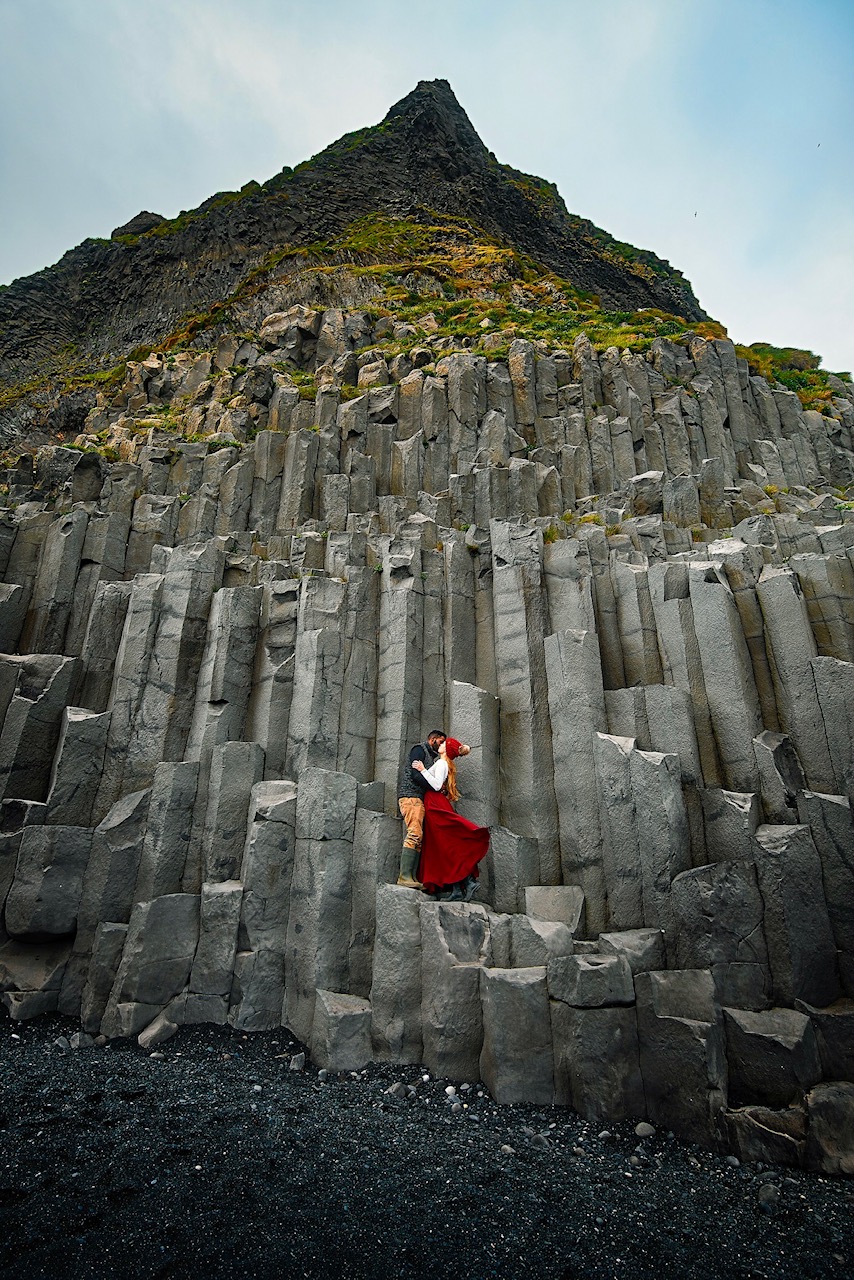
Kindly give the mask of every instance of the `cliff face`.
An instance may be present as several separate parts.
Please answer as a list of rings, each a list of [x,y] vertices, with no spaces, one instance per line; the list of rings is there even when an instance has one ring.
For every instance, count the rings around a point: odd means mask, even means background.
[[[6,471],[0,534],[0,1002],[16,1020],[58,1009],[106,1036],[138,1036],[149,1047],[184,1023],[222,1022],[247,1031],[285,1024],[322,1067],[350,1071],[371,1060],[427,1064],[434,1077],[484,1081],[495,1100],[567,1104],[599,1123],[640,1117],[741,1156],[850,1174],[854,1083],[854,834],[849,797],[854,759],[854,513],[829,488],[854,482],[854,398],[841,383],[831,416],[804,410],[797,396],[751,375],[728,341],[655,339],[647,357],[612,347],[599,356],[582,334],[568,351],[515,339],[500,359],[460,347],[425,314],[422,327],[365,313],[298,306],[219,339],[214,349],[151,355],[96,405],[73,449],[48,447]],[[442,901],[396,884],[402,836],[395,785],[408,746],[436,723],[473,745],[460,767],[464,813],[492,831],[476,902]]]
[[[65,289],[49,271],[17,288],[20,326],[49,350],[63,326],[99,342],[139,339],[205,290],[219,299],[275,244],[315,246],[269,267],[227,307],[184,327],[181,341],[106,373],[72,447],[46,446],[0,472],[0,1001],[16,1020],[59,1009],[95,1032],[155,1043],[188,1022],[228,1023],[246,1031],[286,1024],[322,1066],[349,1071],[371,1059],[426,1064],[435,1077],[484,1081],[495,1100],[566,1104],[602,1123],[636,1116],[751,1159],[854,1172],[854,820],[854,502],[854,396],[851,384],[800,361],[794,390],[756,375],[730,342],[655,311],[610,317],[568,285],[615,279],[624,290],[678,287],[654,259],[620,268],[619,249],[565,213],[549,190],[494,163],[444,85],[419,86],[378,128],[345,138],[302,169],[164,229],[150,213],[87,252],[104,267]],[[430,897],[396,883],[402,835],[395,784],[409,745],[439,723],[474,748],[460,766],[464,812],[492,831],[476,903]],[[27,286],[40,294],[41,329],[22,306]],[[552,277],[522,252],[561,268]]]
[[[687,282],[660,259],[620,245],[591,224],[569,214],[554,188],[499,164],[482,143],[446,81],[424,82],[391,109],[381,125],[346,136],[297,169],[283,172],[263,185],[216,197],[172,222],[152,223],[152,215],[139,215],[107,241],[86,240],[52,267],[16,282],[0,294],[0,375],[19,380],[69,349],[82,356],[124,355],[137,344],[157,342],[186,316],[227,297],[271,252],[336,238],[354,219],[379,212],[395,217],[417,217],[424,208],[468,220],[502,243],[527,253],[580,289],[598,294],[604,305],[618,310],[654,306],[692,320],[704,315]]]

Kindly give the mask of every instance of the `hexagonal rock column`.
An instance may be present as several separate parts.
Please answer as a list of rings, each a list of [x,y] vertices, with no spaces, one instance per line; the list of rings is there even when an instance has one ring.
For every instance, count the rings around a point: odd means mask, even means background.
[[[807,1095],[808,1129],[805,1156],[805,1167],[834,1175],[854,1175],[854,1083],[834,1082],[819,1085]]]
[[[120,961],[129,925],[112,922],[106,922],[98,925],[95,934],[85,981],[81,996],[80,1015],[84,1031],[90,1034],[98,1033]]]
[[[593,736],[593,750],[602,834],[602,856],[607,898],[609,924],[616,929],[630,929],[644,924],[642,875],[631,780],[631,755],[635,747],[635,738],[599,733]]]
[[[285,958],[286,993],[282,1020],[303,1043],[310,1042],[317,989],[340,990],[348,985],[348,954],[350,935],[352,850],[357,796],[357,781],[348,775],[317,768],[305,768],[299,778],[296,809],[296,845]]]
[[[349,966],[349,989],[351,994],[368,998],[371,989],[374,947],[375,943],[377,886],[395,882],[398,874],[401,843],[401,820],[382,812],[359,806],[355,821],[351,886],[352,903],[350,925]],[[382,784],[369,784],[376,787],[382,795]]]
[[[615,1121],[646,1114],[638,1051],[638,1038],[631,968],[623,955],[588,955],[555,958],[548,964],[548,981],[553,1029],[557,1101],[569,1104],[585,1118]]]
[[[51,655],[29,655],[25,657],[5,656],[0,661],[4,686],[11,685],[3,700],[7,706],[0,736],[0,797],[43,800],[47,792],[62,718],[79,666],[78,659]]]
[[[821,1079],[822,1072],[816,1036],[808,1016],[791,1009],[775,1009],[759,1012],[725,1008],[724,1019],[730,1100],[737,1106],[750,1103],[783,1106],[793,1101]]]
[[[472,821],[484,826],[497,826],[499,806],[498,769],[500,744],[499,733],[499,700],[492,694],[471,684],[454,679],[451,686],[450,713],[450,733],[472,747],[471,753],[464,763],[460,780],[465,790],[460,809]]]
[[[593,749],[595,733],[606,729],[607,725],[598,640],[594,632],[568,630],[545,638],[544,650],[551,724],[554,783],[560,818],[561,863],[564,882],[577,884],[584,890],[588,929],[595,933],[606,925],[606,888],[602,857],[599,808]]]
[[[80,826],[91,826],[92,808],[103,764],[111,713],[98,713],[70,706],[64,709],[59,743],[54,761],[45,814],[46,823]]]
[[[6,902],[5,923],[9,934],[16,938],[69,935],[75,931],[84,876],[90,855],[92,832],[88,828],[57,826],[32,826],[24,829],[14,877]]]
[[[225,1023],[228,1011],[228,999],[231,990],[243,891],[243,885],[236,880],[202,884],[200,899],[200,926],[199,941],[190,975],[184,1021],[190,1023],[200,1022]]]
[[[501,752],[501,819],[508,828],[539,841],[540,879],[546,883],[559,881],[558,820],[549,724],[550,680],[547,687],[544,645],[548,614],[542,567],[542,539],[538,529],[516,528],[495,519],[490,524],[493,571],[493,602],[497,690],[500,700]]]
[[[824,1009],[819,1009],[801,1001],[796,1002],[798,1010],[810,1017],[816,1034],[824,1079],[854,1081],[854,1000],[844,999]]]
[[[825,896],[831,928],[837,948],[843,987],[848,995],[854,997],[854,856],[854,818],[848,798],[803,791],[798,798],[798,809],[801,821],[809,826],[820,857]]]
[[[831,929],[823,887],[821,863],[809,828],[802,826],[765,826],[758,827],[755,839],[755,862],[758,882],[765,909],[764,922],[775,1000],[780,1004],[790,1004],[797,998],[819,1006],[830,1004],[839,994],[836,947]]]
[[[162,762],[155,770],[145,828],[134,898],[142,901],[180,891],[190,844],[195,799],[199,775],[199,764],[193,761],[183,762]]]
[[[598,941],[599,951],[604,955],[617,955],[626,958],[633,975],[665,968],[664,940],[661,931],[656,929],[639,929],[611,932],[600,934]]]
[[[434,1074],[457,1080],[477,1079],[483,1032],[479,979],[480,968],[491,961],[490,920],[484,908],[475,905],[433,902],[423,898],[421,905],[423,1060]]]
[[[680,968],[708,968],[713,974],[718,1003],[749,1009],[764,1009],[770,1001],[771,976],[763,923],[765,910],[753,862],[717,862],[683,872],[673,880],[671,895],[676,922],[676,962]]]
[[[518,835],[502,827],[492,829],[489,852],[484,860],[485,866],[482,874],[487,882],[485,896],[497,911],[514,913],[525,910],[524,899],[526,887],[538,883],[540,871],[538,845],[536,839]]]
[[[524,969],[486,968],[481,969],[481,994],[483,1013],[483,1047],[480,1057],[480,1075],[495,1100],[500,1103],[526,1102],[550,1106],[555,1099],[554,1059],[551,1022],[545,966]]]
[[[762,729],[759,701],[750,657],[733,593],[713,566],[690,569],[688,575],[692,617],[702,668],[702,676],[713,728],[721,759],[724,783],[731,790],[746,792],[757,790],[757,769],[752,746],[753,739]]]
[[[726,1102],[726,1067],[722,1028],[714,997],[714,982],[711,974],[703,969],[638,974],[635,979],[641,1068],[649,1120],[673,1129],[685,1137],[706,1146],[717,1146],[720,1139],[720,1117]]]
[[[0,1003],[14,1020],[23,1020],[56,1010],[62,981],[70,950],[70,941],[65,938],[39,942],[8,940],[0,948]]]
[[[635,750],[630,755],[630,770],[641,872],[642,897],[645,926],[663,928],[669,952],[674,949],[676,931],[671,890],[673,878],[690,867],[690,841],[687,815],[681,788],[681,777],[678,757],[672,754]]]
[[[125,925],[129,921],[133,905],[142,896],[135,893],[149,807],[148,790],[129,793],[114,804],[107,815],[91,835],[91,851],[86,867],[80,898],[73,949],[63,982],[59,1011],[77,1017],[81,1008],[81,998],[96,932],[101,922],[117,922]]]
[[[371,1007],[368,1001],[356,996],[318,989],[310,1047],[312,1061],[319,1067],[337,1071],[357,1070],[371,1060]]]
[[[173,894],[135,905],[132,913],[121,960],[101,1025],[102,1032],[110,1037],[135,1035],[151,1022],[173,998],[186,988],[196,950],[199,933],[199,895]]]
[[[405,1063],[421,1063],[423,1050],[421,1001],[422,985],[420,905],[421,892],[383,883],[376,888],[376,928],[370,1001],[372,1013],[371,1036],[374,1056],[377,1060]]]

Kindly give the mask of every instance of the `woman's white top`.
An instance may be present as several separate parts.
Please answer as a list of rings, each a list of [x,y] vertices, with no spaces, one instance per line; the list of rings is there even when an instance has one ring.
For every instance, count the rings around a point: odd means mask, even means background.
[[[449,771],[446,759],[440,756],[429,769],[425,768],[420,776],[436,791],[440,792],[448,776]]]

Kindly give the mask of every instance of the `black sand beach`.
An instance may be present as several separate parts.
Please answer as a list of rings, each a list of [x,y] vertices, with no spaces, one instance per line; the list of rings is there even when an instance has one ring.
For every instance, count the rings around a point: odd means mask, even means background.
[[[448,1096],[446,1084],[418,1068],[379,1067],[325,1080],[312,1065],[291,1069],[300,1048],[284,1029],[247,1036],[224,1028],[186,1028],[150,1055],[131,1041],[71,1050],[54,1042],[75,1032],[75,1024],[49,1016],[30,1023],[3,1022],[0,1032],[0,1275],[37,1280],[59,1277],[466,1277],[539,1277],[562,1280],[657,1276],[769,1278],[854,1276],[854,1184],[786,1169],[743,1166],[660,1132],[641,1140],[630,1123],[604,1130],[561,1108],[498,1107],[477,1084]],[[400,1081],[400,1095],[385,1092]]]

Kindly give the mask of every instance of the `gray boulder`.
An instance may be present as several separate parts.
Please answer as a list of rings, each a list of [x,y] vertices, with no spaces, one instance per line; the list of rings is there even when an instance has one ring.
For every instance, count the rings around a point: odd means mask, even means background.
[[[783,1106],[797,1099],[821,1079],[822,1070],[816,1037],[809,1017],[791,1009],[773,1009],[757,1012],[725,1008],[724,1019],[730,1100],[734,1105],[755,1104]]]
[[[535,967],[526,969],[482,968],[481,973],[481,991],[483,1010],[483,1046],[480,1058],[480,1075],[495,1100],[500,1103],[531,1102],[541,1105],[551,1105],[555,1099],[554,1055],[550,1012],[545,968]]]

